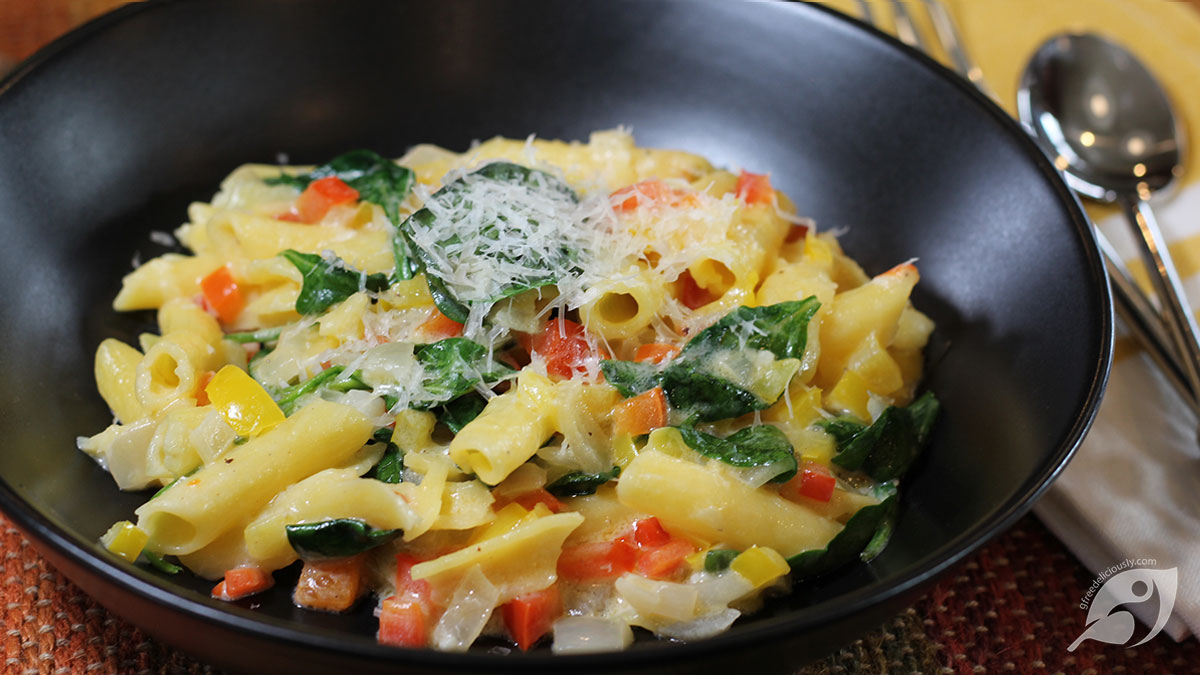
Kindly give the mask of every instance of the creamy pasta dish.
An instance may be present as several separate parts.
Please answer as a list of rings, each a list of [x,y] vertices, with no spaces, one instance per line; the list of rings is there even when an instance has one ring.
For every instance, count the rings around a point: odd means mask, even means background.
[[[932,321],[908,302],[919,272],[909,261],[870,277],[762,175],[718,168],[693,153],[638,148],[626,130],[594,132],[588,143],[493,138],[462,153],[420,144],[396,162],[359,149],[315,167],[246,165],[230,174],[210,203],[193,203],[175,237],[191,254],[169,253],[143,263],[125,277],[115,310],[156,310],[159,330],[132,345],[105,339],[96,351],[94,376],[116,421],[78,444],[125,490],[156,490],[129,521],[118,522],[101,539],[108,552],[171,575],[185,569],[216,582],[211,595],[232,602],[272,588],[276,570],[299,565],[294,604],[329,613],[374,604],[380,643],[461,652],[486,635],[526,650],[542,641],[558,654],[627,648],[637,631],[686,642],[718,634],[794,581],[876,556],[886,544],[897,509],[897,482],[921,451],[939,409],[933,394],[916,395]]]

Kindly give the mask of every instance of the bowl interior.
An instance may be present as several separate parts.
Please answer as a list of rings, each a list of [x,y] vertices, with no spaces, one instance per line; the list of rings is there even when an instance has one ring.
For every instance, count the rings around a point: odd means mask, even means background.
[[[948,564],[1021,512],[1067,458],[1091,419],[1107,368],[1111,326],[1102,271],[1078,206],[1015,125],[944,73],[855,24],[803,5],[660,2],[381,3],[364,0],[221,0],[204,3],[151,3],[102,19],[48,52],[0,91],[0,212],[5,244],[0,250],[0,416],[0,471],[15,518],[38,533],[52,532],[83,547],[82,558],[121,584],[133,579],[175,592],[182,612],[207,606],[207,582],[167,579],[114,565],[91,544],[112,522],[128,517],[147,495],[120,493],[105,473],[75,449],[75,437],[100,431],[111,419],[92,382],[92,354],[105,336],[131,341],[153,324],[149,313],[116,315],[109,307],[134,254],[143,260],[163,252],[147,235],[182,223],[188,201],[210,198],[224,174],[243,162],[273,162],[281,151],[297,162],[316,162],[357,146],[398,157],[411,144],[430,141],[457,150],[494,135],[584,139],[591,130],[630,125],[640,145],[689,149],[722,164],[765,173],[823,228],[844,228],[843,247],[872,274],[915,256],[922,275],[914,303],[937,322],[926,381],[945,406],[931,446],[902,487],[902,514],[892,543],[881,557],[806,584],[719,640],[746,641],[769,627],[801,634],[819,620],[844,617]],[[295,611],[282,582],[251,615],[277,625],[339,638],[347,651],[370,649],[374,626],[369,607],[347,617]]]

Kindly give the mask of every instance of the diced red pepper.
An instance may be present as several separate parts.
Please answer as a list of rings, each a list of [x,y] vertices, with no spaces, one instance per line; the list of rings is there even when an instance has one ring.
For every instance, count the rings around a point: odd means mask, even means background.
[[[229,601],[235,600],[270,589],[274,584],[274,579],[268,572],[258,567],[239,567],[227,571],[223,580],[216,585],[212,591],[212,597],[219,599]]]
[[[548,373],[568,380],[583,370],[583,366],[590,358],[594,358],[595,353],[586,338],[586,332],[583,326],[573,321],[565,319],[549,320],[541,333],[533,336],[530,345],[530,353],[539,355],[545,362]]]
[[[211,402],[208,397],[206,387],[215,375],[215,371],[205,371],[199,375],[197,379],[196,402],[197,406],[209,405]]]
[[[671,536],[662,526],[659,520],[655,517],[650,517],[635,522],[633,528],[635,540],[640,547],[657,547],[666,544],[671,540]]]
[[[614,432],[630,434],[635,436],[648,433],[667,424],[667,406],[662,387],[656,387],[624,401],[617,405],[612,411]]]
[[[433,313],[429,319],[422,323],[418,330],[426,337],[434,341],[463,335],[464,324],[454,321],[434,307]]]
[[[245,300],[227,265],[222,266],[202,279],[200,285],[204,298],[208,305],[216,314],[220,321],[227,324],[233,322],[245,307]]]
[[[644,550],[635,565],[635,571],[642,576],[653,579],[666,579],[676,576],[678,571],[686,564],[686,558],[698,550],[690,541],[675,538],[660,546]]]
[[[411,568],[424,560],[411,554],[403,553],[396,555],[395,597],[401,601],[417,603],[427,616],[431,615],[434,608],[432,600],[432,587],[426,579],[415,580],[411,578]]]
[[[681,302],[690,309],[697,309],[716,300],[717,296],[697,284],[689,271],[685,270],[678,278],[676,282],[677,293]]]
[[[806,461],[798,474],[781,487],[781,493],[784,497],[798,502],[805,498],[821,502],[830,502],[836,486],[836,478],[832,475],[827,467],[812,461]]]
[[[427,617],[419,602],[402,600],[398,595],[383,599],[379,616],[379,630],[377,639],[380,644],[407,647],[425,647],[428,642]]]
[[[545,589],[517,597],[501,606],[501,612],[506,628],[513,640],[522,651],[527,651],[541,638],[548,633],[554,620],[562,614],[562,606],[561,595],[556,584]]]
[[[365,561],[362,555],[352,557],[318,561],[305,561],[299,578],[293,593],[293,602],[298,606],[330,612],[344,612],[350,610],[364,590],[363,582]]]
[[[681,351],[680,347],[673,345],[662,343],[651,343],[638,346],[633,359],[638,362],[647,362],[656,364],[660,364],[673,358]]]
[[[633,570],[638,558],[638,550],[627,538],[623,537],[611,542],[584,543],[565,547],[560,555],[558,562],[558,573],[562,578],[581,581],[613,578]]]
[[[302,223],[315,223],[321,220],[333,206],[357,201],[359,197],[358,191],[335,176],[331,176],[312,181],[298,198],[296,204],[296,211]]]
[[[662,204],[672,206],[693,206],[697,204],[696,194],[670,187],[660,179],[651,179],[614,191],[610,197],[610,202],[615,212],[622,213],[632,211],[645,204]]]
[[[766,174],[755,174],[742,170],[739,175],[738,181],[735,189],[737,197],[749,205],[760,204],[771,204],[774,197],[774,191]]]

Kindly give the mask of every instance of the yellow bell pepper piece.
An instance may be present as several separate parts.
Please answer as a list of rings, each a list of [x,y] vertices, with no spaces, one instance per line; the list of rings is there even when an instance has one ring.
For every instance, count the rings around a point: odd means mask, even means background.
[[[284,413],[262,386],[241,369],[232,365],[226,365],[218,371],[206,387],[206,392],[211,402],[224,417],[237,434],[249,438],[257,437],[286,420]]]
[[[825,407],[839,412],[851,414],[863,421],[869,421],[871,417],[868,407],[870,397],[866,383],[861,376],[854,372],[848,370],[841,377],[831,391],[825,395]]]
[[[101,538],[101,544],[109,551],[130,562],[136,561],[148,541],[147,533],[128,521],[121,521],[114,524]]]
[[[685,557],[685,561],[693,571],[700,571],[704,569],[706,557],[709,551],[706,548]]]
[[[789,572],[790,568],[785,559],[774,548],[753,546],[740,554],[731,562],[730,569],[749,581],[756,589],[762,587]]]

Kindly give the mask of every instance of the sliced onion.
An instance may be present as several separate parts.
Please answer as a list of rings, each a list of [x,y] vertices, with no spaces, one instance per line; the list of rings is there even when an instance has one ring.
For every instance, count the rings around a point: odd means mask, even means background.
[[[676,621],[688,621],[696,617],[698,602],[698,591],[693,585],[647,579],[633,574],[625,574],[614,583],[619,594],[640,614],[646,616],[658,616]]]
[[[724,609],[731,603],[749,594],[754,588],[753,584],[736,572],[728,571],[718,575],[706,575],[704,579],[695,584],[701,604],[709,611]]]
[[[739,611],[727,608],[716,612],[704,615],[693,620],[660,626],[655,631],[658,635],[685,641],[693,641],[709,638],[727,630],[740,615]]]
[[[466,651],[483,630],[499,600],[499,591],[486,577],[478,566],[474,566],[466,574],[456,588],[450,604],[433,629],[431,642],[435,648],[442,651],[461,652]]]
[[[624,650],[633,642],[633,634],[628,624],[620,621],[593,617],[569,616],[558,619],[553,625],[553,641],[552,650],[554,654],[587,653]]]

